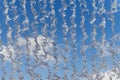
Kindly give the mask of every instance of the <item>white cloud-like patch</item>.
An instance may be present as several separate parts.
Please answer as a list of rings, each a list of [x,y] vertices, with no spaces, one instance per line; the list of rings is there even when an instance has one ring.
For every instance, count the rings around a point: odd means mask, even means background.
[[[119,53],[120,51],[120,47],[115,45],[110,45],[112,44],[108,41],[107,40],[105,44],[104,42],[104,44],[100,42],[96,42],[96,44],[94,46],[97,51],[98,52],[100,57],[110,56],[114,53]],[[91,46],[90,47],[91,49]]]
[[[91,76],[93,80],[96,80],[97,77],[97,80],[99,76],[100,80],[120,80],[120,73],[118,68],[112,68],[114,69],[110,69],[104,72],[99,72],[99,74],[95,73],[94,73],[91,75],[89,76]]]
[[[11,45],[7,46],[4,46],[3,44],[3,49],[0,53],[0,55],[2,58],[3,56],[5,60],[7,60],[11,61],[10,57],[12,57],[14,59],[16,53],[23,55],[22,54],[22,53],[26,53],[32,56],[33,54],[34,56],[35,52],[34,53],[35,49],[38,53],[37,52],[38,57],[41,56],[47,55],[46,56],[45,60],[49,61],[50,60],[54,60],[53,56],[48,53],[49,52],[52,50],[53,50],[53,45],[52,42],[54,41],[49,38],[44,37],[40,35],[37,37],[37,43],[39,44],[39,48],[41,49],[37,50],[36,50],[36,46],[35,39],[33,37],[29,37],[28,40],[30,44],[28,46],[30,53],[28,53],[26,46],[27,46],[27,42],[25,38],[21,37],[19,38],[17,42],[17,46],[18,46],[20,50],[19,51],[21,52],[17,52],[17,50],[15,50],[13,45],[9,46]]]
[[[109,43],[107,42],[104,44],[98,43],[97,46],[98,44],[97,49],[98,50],[99,50],[101,57],[108,56],[112,55],[111,54],[109,50],[111,47]]]
[[[2,46],[3,48],[0,53],[0,57],[5,59],[6,60],[10,60],[10,55],[8,51],[7,52],[7,47],[6,46]]]

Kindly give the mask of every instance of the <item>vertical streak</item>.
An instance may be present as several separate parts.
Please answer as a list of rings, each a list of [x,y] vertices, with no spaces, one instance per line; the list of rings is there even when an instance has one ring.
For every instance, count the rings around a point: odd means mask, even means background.
[[[81,12],[82,13],[81,16],[80,28],[82,32],[83,38],[82,43],[82,47],[80,52],[82,56],[83,62],[82,73],[81,73],[85,78],[87,75],[87,69],[86,71],[87,66],[86,65],[87,63],[86,58],[87,60],[86,56],[85,51],[87,48],[87,47],[86,43],[85,43],[88,37],[88,36],[85,29],[85,24],[84,26],[85,22],[85,18],[84,13],[87,9],[87,6],[85,0],[79,0]],[[84,8],[81,7],[84,6]]]
[[[72,46],[74,53],[74,58],[77,59],[77,54],[76,41],[77,41],[76,37],[77,39],[76,34],[76,28],[77,26],[75,22],[76,14],[76,1],[74,0],[70,0],[70,2],[72,14],[70,18],[71,25],[70,29],[71,27],[71,34],[72,42]]]
[[[65,53],[69,51],[68,48],[68,41],[67,36],[69,29],[68,25],[67,27],[67,23],[66,20],[67,22],[66,17],[65,11],[67,10],[67,5],[65,1],[66,0],[62,0],[61,3],[63,7],[61,8],[59,9],[61,10],[59,10],[62,16],[63,24],[62,26],[63,30],[63,38],[65,46],[64,51]]]
[[[47,32],[48,27],[48,23],[46,22],[46,18],[48,18],[48,15],[46,10],[47,8],[47,1],[45,0],[41,0],[42,3],[43,1],[43,6],[40,11],[41,11],[42,15],[43,14],[41,19],[40,20],[41,23],[43,27],[42,28],[41,32],[44,37],[47,37],[48,35],[48,30]]]
[[[52,76],[58,78],[57,74],[58,70],[58,59],[56,51],[57,51],[57,47],[56,38],[57,38],[56,33],[57,29],[56,28],[56,23],[57,21],[55,13],[56,15],[55,10],[55,8],[54,3],[55,5],[55,0],[51,0],[49,1],[50,3],[50,12],[48,13],[50,18],[50,27],[51,31],[50,32],[50,36],[53,41],[52,43],[53,45],[53,57],[55,58],[56,62],[54,66],[55,66],[53,74],[55,76]],[[54,79],[53,77],[52,79]]]
[[[53,43],[52,41],[53,47],[53,55],[56,61],[57,62],[58,62],[57,57],[56,51],[57,51],[56,38],[57,38],[56,33],[57,29],[56,28],[56,21],[57,21],[56,17],[55,13],[56,15],[55,11],[55,7],[54,6],[55,0],[50,0],[50,9],[51,9],[49,13],[48,13],[50,18],[50,22],[51,20],[50,25],[51,30],[50,33],[51,39],[53,39]]]
[[[33,30],[33,35],[35,43],[35,50],[33,52],[36,59],[36,62],[40,61],[39,60],[38,54],[40,54],[38,52],[39,48],[39,44],[37,40],[38,38],[38,29],[37,31],[38,26],[35,26],[38,24],[37,17],[38,19],[38,14],[35,9],[35,6],[37,2],[35,1],[31,1],[31,10],[34,17],[34,21],[33,19],[31,26]]]
[[[19,17],[17,9],[17,6],[15,5],[16,1],[14,0],[13,0],[9,3],[10,5],[14,16],[13,19],[14,25],[12,29],[15,28],[14,42],[13,49],[14,47],[15,55],[15,59],[17,59],[13,61],[15,62],[13,65],[13,70],[14,68],[13,72],[15,72],[15,69],[17,71],[19,75],[19,79],[22,80],[23,79],[23,75],[21,69],[20,71],[21,60],[20,62],[21,55],[19,47],[17,44],[18,40],[21,35],[20,34],[21,31],[19,22],[17,20]],[[19,53],[18,54],[18,52],[19,52]],[[14,75],[14,74],[13,73],[13,75]],[[14,79],[14,78],[13,77],[13,79]]]
[[[27,12],[26,7],[27,3],[26,0],[19,0],[20,2],[20,4],[23,10],[21,10],[22,13],[25,19],[24,19],[22,23],[24,28],[22,29],[21,34],[28,30],[29,30],[29,19],[27,15]]]
[[[2,65],[1,71],[2,69],[2,80],[6,79],[5,78],[4,76],[6,75],[5,66],[5,58],[4,60],[5,56],[1,54],[0,53],[1,62],[2,60],[2,64],[1,67]],[[1,38],[2,34],[2,28],[0,23],[0,52],[4,51],[3,50],[2,37]]]
[[[3,4],[5,8],[4,14],[6,18],[5,20],[5,24],[6,24],[8,30],[7,35],[8,42],[7,46],[8,44],[7,48],[8,52],[10,56],[11,57],[9,57],[12,62],[12,68],[14,64],[14,61],[12,57],[13,55],[11,49],[10,50],[12,43],[13,45],[12,33],[13,31],[10,24],[9,23],[10,20],[13,20],[9,17],[8,12],[10,10],[8,5],[8,1],[6,0],[4,0],[3,3]],[[11,79],[12,80],[14,79],[13,76],[15,72],[14,68],[13,70],[10,77]]]

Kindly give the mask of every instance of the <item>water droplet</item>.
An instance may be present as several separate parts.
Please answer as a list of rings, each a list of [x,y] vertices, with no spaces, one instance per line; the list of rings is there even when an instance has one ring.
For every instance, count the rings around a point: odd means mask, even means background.
[[[96,21],[96,17],[92,17],[90,20],[90,24],[92,24]]]

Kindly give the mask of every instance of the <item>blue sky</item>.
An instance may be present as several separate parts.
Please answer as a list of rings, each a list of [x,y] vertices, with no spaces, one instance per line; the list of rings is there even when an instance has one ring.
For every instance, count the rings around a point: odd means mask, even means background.
[[[55,54],[57,55],[58,60],[60,60],[58,67],[60,68],[56,74],[60,76],[61,77],[63,76],[65,71],[63,68],[65,64],[63,56],[68,58],[67,68],[69,69],[69,73],[67,75],[69,80],[72,80],[70,74],[74,73],[74,69],[78,71],[78,75],[79,74],[81,73],[83,68],[84,68],[83,61],[84,61],[83,57],[85,57],[87,61],[86,68],[89,74],[93,71],[92,68],[92,63],[93,63],[91,59],[97,54],[101,54],[102,56],[97,56],[95,60],[96,69],[101,72],[103,72],[110,69],[115,66],[112,64],[113,60],[112,59],[110,50],[114,49],[116,54],[117,52],[117,57],[120,57],[119,54],[120,39],[116,39],[115,44],[111,45],[110,43],[114,43],[112,41],[112,37],[116,35],[120,36],[119,34],[120,32],[120,15],[119,17],[120,11],[119,6],[120,2],[119,0],[115,0],[117,1],[117,10],[119,11],[112,13],[111,6],[114,0],[104,0],[103,5],[105,10],[106,10],[103,14],[99,14],[100,10],[101,8],[102,10],[102,3],[100,3],[100,1],[95,0],[97,11],[94,15],[96,19],[92,25],[90,22],[93,16],[94,9],[95,9],[92,4],[94,0],[69,0],[65,0],[65,4],[67,5],[62,5],[61,1],[64,1],[64,0],[54,0],[54,5],[55,14],[51,15],[53,14],[50,13],[51,9],[49,0],[39,0],[35,0],[35,4],[33,3],[34,6],[31,7],[31,1],[29,0],[23,0],[23,2],[26,1],[25,8],[24,10],[24,5],[20,4],[21,0],[17,0],[14,4],[11,4],[12,1],[14,2],[14,0],[4,0],[0,2],[0,28],[3,32],[0,34],[2,42],[2,47],[3,45],[5,49],[3,49],[0,53],[4,55],[8,53],[3,54],[4,50],[9,48],[9,46],[13,46],[9,49],[12,50],[13,47],[13,54],[15,50],[16,56],[15,58],[19,60],[23,63],[20,67],[20,70],[25,74],[24,79],[25,80],[29,80],[27,79],[31,77],[27,73],[25,68],[31,67],[27,65],[26,54],[30,52],[28,50],[27,52],[26,44],[27,46],[26,37],[30,38],[29,39],[30,45],[29,45],[31,53],[29,53],[33,55],[32,57],[30,56],[31,61],[30,63],[33,68],[38,63],[35,63],[34,58],[36,58],[34,50],[37,44],[36,42],[35,44],[35,33],[37,30],[37,37],[39,37],[38,42],[43,42],[39,44],[45,45],[44,44],[48,39],[48,43],[50,43],[49,39],[57,44],[53,47],[57,48],[57,50]],[[65,43],[63,39],[65,38],[63,32],[64,31],[63,26],[64,21],[62,17],[62,12],[59,10],[64,9],[63,6],[67,6],[66,10],[63,12],[66,16],[65,15],[66,25],[67,25],[69,29],[66,36],[67,38],[68,45],[66,44]],[[9,31],[8,32],[8,28],[9,26],[4,23],[8,20],[6,20],[7,15],[8,15],[11,20],[9,20],[8,23],[12,29],[12,41],[13,39],[12,45],[9,45],[7,36]],[[47,80],[46,75],[48,72],[46,68],[43,68],[39,67],[37,71],[38,71],[38,74],[42,74],[42,76],[43,80]],[[75,10],[76,10],[75,15],[74,23],[77,27],[73,28],[70,17],[71,19],[73,12],[71,9],[74,7],[74,4],[76,5]],[[108,67],[102,70],[99,70],[99,66],[102,60],[105,60]],[[85,18],[83,29],[81,24],[80,24],[83,19],[82,18],[82,11],[83,11],[85,7],[84,5],[84,1],[86,2],[86,6],[88,10],[83,12],[83,15]],[[5,67],[6,67],[5,71],[8,71],[7,75],[11,76],[9,72],[11,72],[11,64],[6,63]],[[46,63],[49,63],[52,74],[54,74],[54,61],[52,62],[51,60]],[[92,39],[94,35],[92,34],[94,28],[97,33],[95,37],[96,41],[96,43],[95,47],[93,47],[94,43],[93,43]],[[24,51],[22,52],[22,57],[17,57],[19,53],[21,54],[21,52],[18,52],[17,53],[16,46],[17,42],[19,45],[20,51]],[[54,50],[50,48],[51,49],[46,50],[47,54],[54,55]],[[103,28],[99,25],[101,24],[103,18],[104,18],[106,23],[103,27],[105,28]],[[102,37],[104,36],[103,31],[104,33],[105,31],[105,38],[106,44],[102,43]],[[63,51],[66,45],[67,45],[69,49],[69,53]],[[74,59],[74,54],[75,50],[73,49],[76,49],[78,59]],[[53,20],[57,21],[56,22],[55,27],[54,25],[52,29],[51,22]],[[74,37],[73,33],[71,36],[71,31],[75,31],[75,37],[76,41],[74,43]],[[24,24],[23,22],[25,21],[26,17],[28,18],[29,22],[29,23]],[[57,37],[50,38],[52,37],[51,33],[55,31],[53,30],[56,30],[54,34]],[[8,6],[8,12],[6,15],[5,12],[5,6]],[[113,34],[112,29],[112,24],[114,21],[114,33],[116,34]],[[83,33],[86,32],[87,36],[88,36],[86,40],[83,40],[85,37]],[[37,14],[33,14],[32,10],[30,9],[33,7],[36,13]],[[45,23],[48,25],[45,31],[47,32],[42,31],[45,27]],[[114,17],[113,22],[109,19],[113,16]],[[46,13],[39,11],[43,9],[43,10],[46,10]],[[83,53],[86,56],[82,56],[82,50],[85,50]],[[28,30],[24,31],[25,27],[28,27]],[[16,33],[18,32],[19,38],[15,38],[17,37]],[[72,62],[75,66],[75,68],[72,67]],[[46,8],[44,2],[45,1],[47,1],[46,6]],[[15,20],[13,19],[17,16],[19,17]],[[45,19],[45,21],[43,20],[43,25],[41,21],[42,19]],[[3,4],[4,2],[5,1],[7,1],[7,4]],[[75,48],[72,48],[72,45],[75,45]],[[2,76],[2,72],[0,68],[1,73],[0,71],[1,76],[0,77]],[[71,1],[75,2],[74,3],[70,3]],[[52,17],[54,19],[49,19]],[[26,14],[23,13],[26,11]],[[37,16],[37,19],[34,18]],[[80,9],[80,5],[82,5],[81,7]],[[82,32],[82,30],[86,31]],[[102,55],[102,51],[104,54]],[[38,2],[41,1],[40,3]],[[93,27],[96,26],[95,28]],[[45,33],[46,35],[43,34]],[[16,75],[18,74],[17,72]]]

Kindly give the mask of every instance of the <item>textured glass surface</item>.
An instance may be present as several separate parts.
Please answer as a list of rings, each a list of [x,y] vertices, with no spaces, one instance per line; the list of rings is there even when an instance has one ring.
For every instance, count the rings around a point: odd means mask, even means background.
[[[0,80],[120,80],[120,0],[0,0]]]

